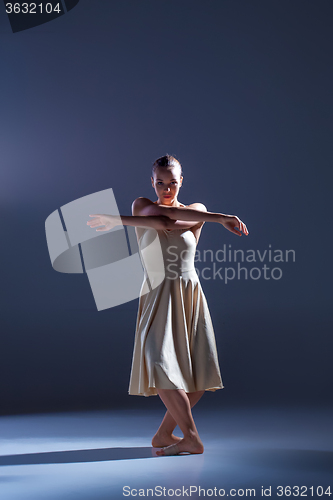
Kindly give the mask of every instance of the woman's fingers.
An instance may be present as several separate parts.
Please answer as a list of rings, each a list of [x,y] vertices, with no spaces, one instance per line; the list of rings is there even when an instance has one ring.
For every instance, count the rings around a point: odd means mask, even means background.
[[[106,225],[101,222],[94,222],[96,223],[88,224],[88,225],[93,228],[99,226],[104,225]]]
[[[87,226],[88,225],[92,228],[97,228],[96,231],[108,231],[114,227],[118,223],[118,219],[114,216],[112,216],[104,214],[91,214],[88,216],[96,218],[87,222]]]
[[[247,228],[245,224],[236,216],[228,216],[228,218],[223,225],[229,230],[235,234],[242,236],[242,232],[246,235],[250,234],[249,233]]]
[[[238,235],[241,236],[241,231],[240,233],[239,227],[238,229],[236,225],[235,227],[231,228],[231,230],[233,233]]]
[[[99,226],[103,226],[105,227],[101,227],[97,229],[95,230],[97,231],[104,231],[108,230],[108,229],[105,224],[99,223],[97,223],[89,226],[92,228],[99,227]]]
[[[241,236],[242,230],[243,229],[242,226],[242,221],[241,223],[240,219],[237,218],[237,221],[238,223],[236,227],[237,230],[236,233],[237,234]]]
[[[87,225],[88,225],[92,228],[94,228],[100,226],[105,226],[105,222],[103,222],[102,215],[103,214],[91,214],[90,217],[94,217],[96,218],[89,221],[87,221]]]
[[[90,220],[86,223],[89,225],[93,224],[99,221],[101,221],[102,214],[97,214],[93,215],[89,215],[89,217],[95,217],[95,219]]]
[[[246,226],[243,222],[239,220],[240,225],[239,229],[246,235],[250,234],[249,233]]]

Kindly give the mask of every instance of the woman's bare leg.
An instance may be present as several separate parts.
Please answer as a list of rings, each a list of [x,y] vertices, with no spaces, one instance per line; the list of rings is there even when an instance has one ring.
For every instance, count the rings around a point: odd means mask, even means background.
[[[177,423],[169,411],[167,410],[162,421],[159,428],[154,436],[152,440],[152,447],[164,447],[179,442],[182,438],[173,435],[173,431],[177,425]],[[191,409],[200,399],[205,391],[205,390],[188,393],[186,393],[190,403]]]
[[[184,436],[178,443],[164,448],[157,452],[157,455],[168,455],[177,454],[183,452],[187,452],[196,454],[203,453],[204,449],[202,441],[201,441],[192,416],[190,402],[188,397],[184,390],[180,389],[178,390],[158,389],[158,393],[166,407],[180,428]]]

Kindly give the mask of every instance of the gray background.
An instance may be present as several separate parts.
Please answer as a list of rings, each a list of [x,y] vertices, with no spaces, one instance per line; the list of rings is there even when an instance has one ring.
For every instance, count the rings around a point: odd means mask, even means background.
[[[1,41],[1,174],[0,185],[2,229],[1,260],[1,413],[138,406],[146,408],[162,405],[158,397],[145,398],[127,395],[138,300],[97,313],[87,275],[66,275],[53,271],[47,249],[44,226],[48,214],[72,200],[112,187],[121,215],[131,215],[131,202],[140,195],[157,200],[150,181],[152,161],[166,153],[175,155],[183,165],[184,181],[178,200],[183,203],[203,202],[209,211],[236,214],[246,223],[251,235],[240,238],[214,223],[205,223],[198,248],[216,250],[231,243],[233,249],[295,249],[297,262],[280,263],[284,276],[279,280],[235,280],[226,284],[219,279],[201,281],[211,311],[225,389],[206,394],[200,405],[329,404],[332,391],[332,337],[330,259],[332,236],[329,214],[332,174],[332,29],[333,7],[331,1],[195,0],[123,1],[81,0],[77,7],[59,19],[33,29],[12,34],[3,7],[0,11]]]

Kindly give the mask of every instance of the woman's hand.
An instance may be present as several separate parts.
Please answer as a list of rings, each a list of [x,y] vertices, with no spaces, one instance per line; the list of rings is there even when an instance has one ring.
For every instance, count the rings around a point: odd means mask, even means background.
[[[95,217],[95,219],[88,221],[87,224],[88,225],[92,228],[93,228],[100,226],[104,226],[104,227],[96,229],[96,231],[107,231],[118,225],[122,225],[121,218],[120,216],[116,216],[104,214],[92,214],[94,215],[89,215],[89,217]]]
[[[221,220],[221,224],[227,229],[235,234],[241,236],[242,232],[246,235],[250,234],[249,233],[246,226],[237,216],[225,215],[224,215]]]

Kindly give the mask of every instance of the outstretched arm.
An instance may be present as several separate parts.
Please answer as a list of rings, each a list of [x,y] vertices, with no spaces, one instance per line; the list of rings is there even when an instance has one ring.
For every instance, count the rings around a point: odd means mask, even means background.
[[[150,204],[150,205],[144,207],[140,212],[141,215],[150,215],[148,216],[156,215],[154,216],[161,215],[166,216],[170,219],[174,220],[191,221],[194,223],[203,222],[216,222],[220,223],[222,219],[220,217],[224,214],[210,212],[192,208],[184,207],[176,207],[161,205]],[[202,205],[203,204],[197,204],[197,206]]]
[[[241,236],[242,232],[246,235],[250,234],[249,233],[246,226],[237,216],[198,210],[188,208],[178,207],[170,207],[171,211],[169,209],[169,207],[160,207],[165,208],[171,212],[170,218],[175,220],[180,219],[188,221],[211,222],[216,222],[221,224],[227,229],[235,234]]]
[[[94,219],[88,221],[87,224],[92,228],[99,228],[95,231],[107,231],[118,225],[124,225],[138,227],[145,227],[157,229],[164,229],[168,228],[168,224],[170,220],[168,217],[160,215],[152,216],[117,216],[105,214],[92,214],[88,217],[94,217]]]
[[[175,223],[176,219],[170,218],[164,215],[123,216],[116,216],[105,214],[93,214],[88,216],[95,218],[86,223],[92,228],[97,228],[96,231],[107,231],[118,225],[126,225],[138,227],[148,227],[158,229],[168,229],[176,227]],[[176,210],[182,210],[182,220],[187,221],[192,221],[187,224],[191,227],[200,222],[217,222],[233,233],[241,236],[242,232],[247,235],[249,234],[246,225],[236,216],[217,213],[206,212],[193,209],[181,208]]]
[[[247,235],[249,234],[246,226],[237,216],[211,212],[208,212],[205,206],[199,202],[195,204],[197,208],[181,207],[177,207],[162,205],[158,205],[150,201],[149,199],[143,197],[135,200],[133,205],[138,208],[140,215],[158,216],[162,215],[166,216],[170,219],[169,226],[170,228],[175,227],[175,221],[190,221],[189,223],[193,222],[194,225],[206,222],[217,222],[233,233],[241,236],[242,232]]]

